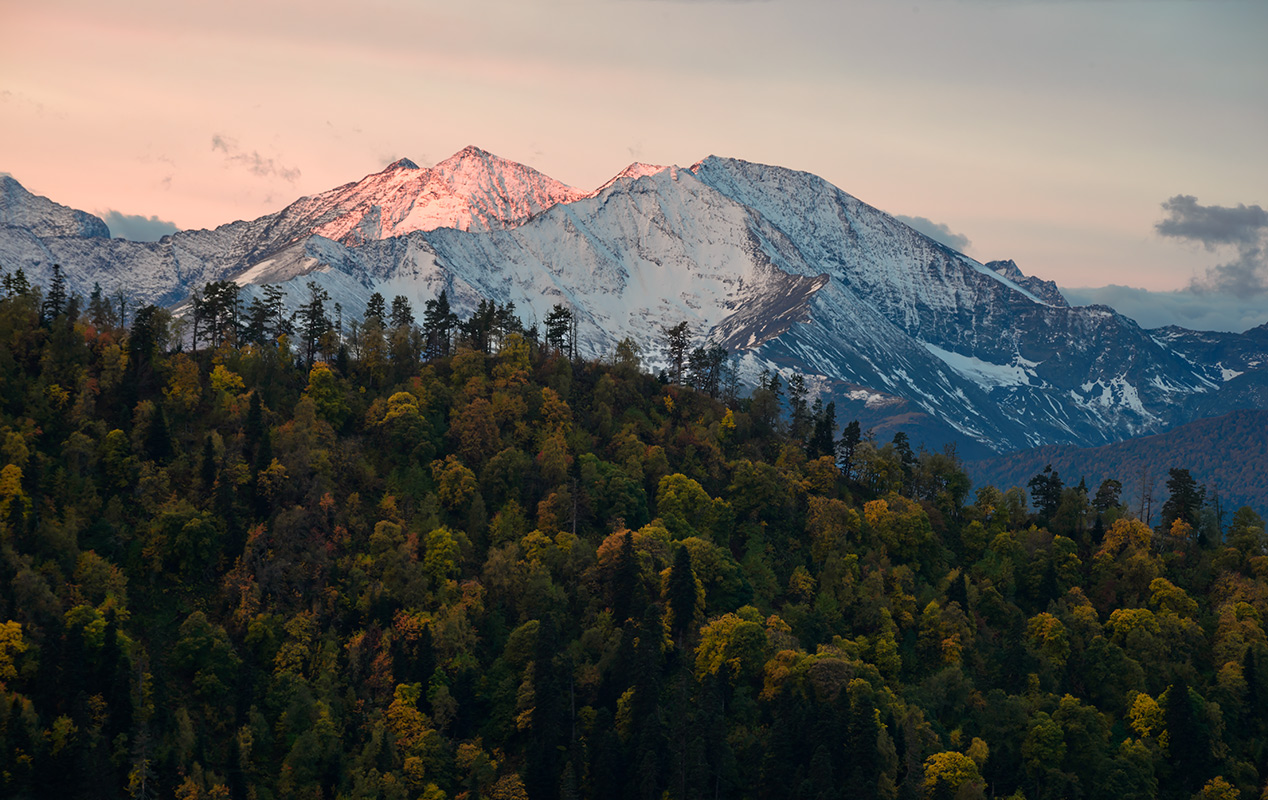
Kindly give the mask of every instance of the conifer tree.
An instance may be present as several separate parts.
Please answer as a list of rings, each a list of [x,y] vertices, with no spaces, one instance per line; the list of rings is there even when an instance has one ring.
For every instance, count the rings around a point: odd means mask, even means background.
[[[41,307],[42,317],[46,324],[53,321],[64,311],[67,300],[66,281],[60,264],[54,264],[52,268],[52,276]]]
[[[300,306],[297,312],[300,339],[306,367],[311,368],[314,363],[322,337],[331,329],[332,324],[326,312],[326,304],[329,300],[329,294],[316,283],[310,280],[306,285],[309,293],[309,301]]]
[[[1042,472],[1032,477],[1028,484],[1032,499],[1040,516],[1045,525],[1055,514],[1060,504],[1061,496],[1064,485],[1056,471],[1048,464]]]
[[[423,333],[427,358],[432,359],[447,356],[450,350],[452,332],[458,321],[458,317],[451,310],[446,291],[442,290],[436,299],[427,301],[424,314]]]
[[[217,467],[212,437],[209,435],[204,438],[204,445],[201,458],[200,477],[204,490],[209,490],[214,486],[217,473]]]
[[[837,442],[836,453],[838,464],[844,476],[848,479],[852,479],[855,465],[855,458],[858,447],[862,440],[859,420],[852,420],[843,430],[841,439]]]
[[[614,619],[618,624],[623,624],[633,615],[638,612],[640,584],[638,558],[633,545],[633,535],[631,531],[625,530],[615,568],[612,602]]]
[[[685,633],[689,631],[695,618],[696,595],[696,579],[692,566],[690,552],[686,546],[680,545],[675,552],[674,561],[669,574],[667,599],[672,617],[671,631],[677,641],[681,644]]]
[[[691,338],[691,331],[688,321],[683,321],[673,326],[661,328],[662,344],[670,370],[669,375],[673,383],[682,384],[684,371]]]
[[[836,420],[836,409],[834,401],[830,401],[813,415],[813,425],[807,449],[811,457],[818,457],[834,454],[835,448]],[[816,406],[820,403],[817,399]]]
[[[413,326],[415,320],[412,307],[407,298],[401,295],[396,295],[392,301],[390,317],[392,328],[396,329]]]
[[[1197,484],[1188,469],[1172,468],[1166,485],[1170,495],[1162,506],[1160,528],[1164,532],[1169,531],[1175,520],[1181,520],[1194,528],[1200,525],[1200,515],[1205,496],[1205,489]]]
[[[375,323],[383,327],[387,318],[386,301],[382,294],[375,292],[369,298],[363,317],[363,323],[367,325]]]
[[[152,413],[149,418],[145,435],[145,451],[148,458],[156,462],[162,463],[172,456],[172,444],[162,403],[156,402]]]

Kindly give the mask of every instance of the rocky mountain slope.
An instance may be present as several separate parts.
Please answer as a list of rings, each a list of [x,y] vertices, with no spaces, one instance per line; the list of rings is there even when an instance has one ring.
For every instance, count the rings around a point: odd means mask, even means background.
[[[77,230],[61,207],[4,184],[0,208],[10,208],[0,229],[0,269],[22,267],[35,279],[60,262],[77,290],[123,288],[144,301],[175,304],[206,281],[231,277],[244,286],[284,282],[298,300],[304,281],[316,280],[354,317],[372,292],[410,297],[417,309],[444,289],[460,313],[469,312],[483,298],[514,302],[527,323],[542,320],[556,302],[575,310],[583,354],[600,357],[626,336],[638,342],[653,364],[660,358],[659,330],[679,322],[742,356],[742,373],[752,380],[762,368],[804,373],[813,389],[838,404],[838,420],[859,419],[882,435],[900,425],[931,445],[958,438],[999,452],[1048,443],[1098,445],[1237,408],[1268,406],[1267,333],[1201,334],[1172,328],[1149,332],[1105,306],[1070,308],[1054,284],[1025,275],[1011,260],[983,264],[945,247],[810,173],[710,156],[690,168],[634,164],[595,191],[581,191],[473,147],[429,170],[404,159],[362,180],[294,203],[273,215],[205,231],[183,231],[152,244],[110,240],[87,220]]]

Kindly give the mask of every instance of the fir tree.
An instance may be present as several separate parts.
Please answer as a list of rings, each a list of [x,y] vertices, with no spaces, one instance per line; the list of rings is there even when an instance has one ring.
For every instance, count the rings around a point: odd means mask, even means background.
[[[672,618],[671,631],[675,638],[681,643],[685,633],[689,631],[694,620],[697,596],[696,587],[696,579],[692,566],[690,552],[686,546],[680,545],[675,552],[674,561],[669,573],[667,598]]]
[[[42,317],[46,324],[51,322],[63,313],[68,298],[67,294],[65,277],[59,263],[52,266],[52,276],[41,307]]]

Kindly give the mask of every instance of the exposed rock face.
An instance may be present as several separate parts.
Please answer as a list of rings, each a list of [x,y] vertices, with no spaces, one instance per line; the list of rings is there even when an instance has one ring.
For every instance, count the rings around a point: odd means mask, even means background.
[[[514,303],[527,324],[543,320],[556,302],[572,307],[580,322],[580,348],[586,355],[603,355],[630,336],[656,364],[661,329],[686,320],[695,332],[742,354],[743,373],[751,378],[764,368],[801,372],[824,397],[839,403],[838,420],[858,418],[883,430],[899,423],[917,429],[930,444],[955,437],[1001,451],[1048,443],[1102,444],[1238,407],[1268,407],[1268,326],[1242,334],[1208,334],[1168,328],[1149,332],[1105,306],[1070,308],[1054,283],[1027,276],[1010,260],[979,264],[808,173],[710,156],[689,169],[635,164],[595,191],[582,192],[475,148],[468,148],[428,170],[404,159],[360,181],[294,203],[273,215],[202,231],[182,231],[153,244],[110,240],[97,219],[5,185],[0,265],[43,280],[53,263],[62,263],[73,289],[123,288],[141,301],[175,304],[206,281],[232,278],[245,287],[266,283],[290,284],[298,303],[304,281],[317,281],[354,317],[372,291],[406,296],[418,307],[445,289],[458,313],[470,312],[482,298]]]

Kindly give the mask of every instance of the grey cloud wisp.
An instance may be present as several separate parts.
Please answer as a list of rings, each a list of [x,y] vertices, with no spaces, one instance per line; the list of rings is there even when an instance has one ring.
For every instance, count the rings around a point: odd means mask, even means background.
[[[1200,244],[1210,252],[1225,246],[1235,248],[1237,253],[1235,260],[1207,268],[1205,276],[1191,280],[1189,290],[1196,292],[1220,292],[1243,296],[1268,294],[1268,212],[1259,205],[1202,206],[1193,195],[1176,195],[1161,204],[1168,217],[1156,223],[1155,228],[1160,235]]]
[[[163,220],[156,216],[130,215],[112,209],[100,215],[110,230],[112,237],[141,242],[159,241],[163,236],[172,234],[180,230],[175,223]]]
[[[232,138],[216,134],[211,139],[212,150],[224,153],[227,162],[245,167],[252,174],[262,178],[275,177],[293,183],[301,176],[300,169],[281,165],[273,158],[266,158],[255,150],[248,152]]]
[[[898,220],[921,233],[953,249],[963,252],[971,245],[969,238],[961,234],[955,233],[945,224],[935,222],[927,218],[919,216],[893,215]]]

